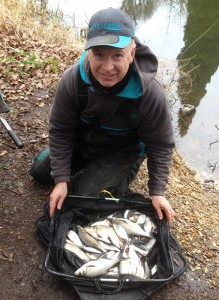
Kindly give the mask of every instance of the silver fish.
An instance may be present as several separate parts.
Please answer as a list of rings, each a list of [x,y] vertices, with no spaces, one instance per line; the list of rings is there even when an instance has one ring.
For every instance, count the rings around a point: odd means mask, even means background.
[[[93,247],[90,247],[82,244],[82,246],[78,246],[77,244],[78,247],[87,253],[97,254],[101,254],[102,256],[102,251],[99,250]],[[76,244],[67,238],[66,239],[66,243],[67,243],[71,244],[76,245]]]
[[[137,224],[141,225],[145,223],[146,217],[144,214],[140,214],[137,219],[136,222]]]
[[[77,233],[72,230],[69,230],[67,234],[68,239],[74,243],[74,244],[78,246],[82,246],[82,243]]]
[[[123,226],[129,236],[130,235],[140,236],[147,237],[152,237],[150,233],[144,231],[138,224],[133,222],[128,219],[118,218],[111,218],[111,219],[114,224],[118,224],[122,226]]]
[[[151,271],[146,260],[145,259],[144,268],[144,274],[145,278],[143,279],[147,279],[151,277]]]
[[[92,260],[96,260],[100,258],[98,257],[100,257],[102,253],[100,254],[87,252],[86,254],[87,254],[91,261]]]
[[[104,254],[102,254],[101,258],[105,258],[109,259],[116,258],[120,256],[120,253],[119,253],[115,251],[110,251]]]
[[[155,239],[157,238],[152,238],[150,239],[149,239],[147,243],[145,245],[145,249],[148,253],[148,255],[154,246],[157,240]]]
[[[144,224],[146,216],[146,215],[139,212],[135,210],[130,210],[127,216],[127,218],[131,221],[135,223],[142,224]]]
[[[93,247],[91,247],[83,245],[84,246],[79,247],[81,248],[85,251],[89,253],[97,254],[101,254],[103,253],[99,250]]]
[[[78,256],[81,260],[85,262],[89,262],[90,260],[89,256],[82,250],[76,245],[72,243],[65,242],[64,246],[64,250],[65,249],[72,252]]]
[[[119,268],[120,267],[116,266],[110,269],[109,270],[106,274],[106,275],[114,277],[119,277]]]
[[[104,225],[98,225],[96,226],[88,226],[84,227],[84,230],[88,233],[95,237],[99,240],[109,244],[112,244],[119,249],[122,244],[118,236],[112,227]]]
[[[147,216],[143,225],[143,228],[145,232],[150,233],[151,233],[152,236],[157,230],[157,228],[155,224],[151,219],[151,218]]]
[[[123,257],[126,258],[120,262],[119,267],[119,271],[121,275],[132,275],[137,276],[138,272],[138,269],[140,264],[140,260],[133,247],[131,246],[133,245],[130,245],[126,247],[123,253]]]
[[[129,275],[133,275],[141,279],[146,279],[147,274],[145,274],[145,266],[142,261],[138,254],[136,252],[136,247],[133,245],[129,245],[128,248],[128,252],[127,254],[129,262],[129,268],[128,273]],[[121,261],[120,264],[123,264],[123,261]],[[121,271],[124,272],[122,269]],[[127,272],[127,271],[128,270],[124,271]],[[124,274],[126,273],[122,273]]]
[[[97,260],[88,262],[78,269],[76,271],[74,274],[76,275],[74,276],[87,277],[98,277],[107,273],[109,269],[110,269],[120,261],[120,259],[118,255],[115,257],[109,258],[105,257],[101,257]]]
[[[153,276],[157,271],[157,265],[154,265],[151,269],[151,276]]]
[[[107,220],[105,219],[103,220],[97,221],[91,224],[90,226],[94,226],[101,225],[109,226],[109,224]]]
[[[123,246],[124,244],[125,243],[129,243],[129,237],[125,229],[122,225],[114,223],[113,221],[112,224],[112,225],[116,233],[123,242]],[[124,249],[124,246],[123,247]]]
[[[102,252],[106,252],[106,249],[101,246],[98,242],[97,240],[84,230],[84,228],[78,225],[77,228],[78,226],[78,234],[79,236],[82,241],[83,242],[88,246],[90,246],[98,249],[102,251]]]
[[[148,256],[148,255],[152,249],[156,242],[156,238],[149,238],[146,240],[145,238],[143,238],[138,239],[134,239],[132,242],[135,248],[135,250],[143,256]]]
[[[71,239],[66,238],[65,241],[65,242],[70,244],[77,245],[75,243],[70,240]]]
[[[134,245],[132,245],[132,246],[136,252],[140,254],[141,255],[146,257],[148,254],[148,250],[143,250],[140,248]]]
[[[126,209],[128,210],[125,210],[124,214],[124,218],[126,218],[127,219],[129,215],[130,211],[130,209]]]
[[[138,268],[136,274],[137,277],[141,279],[147,279],[147,277],[145,273],[145,270],[143,262],[140,260]]]
[[[104,248],[106,251],[106,252],[109,251],[115,251],[119,252],[120,250],[120,249],[109,243],[104,242],[99,240],[98,242],[100,246]]]

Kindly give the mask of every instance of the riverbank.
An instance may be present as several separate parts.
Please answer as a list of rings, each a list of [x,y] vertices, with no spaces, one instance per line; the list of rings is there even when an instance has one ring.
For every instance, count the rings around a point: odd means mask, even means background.
[[[1,195],[0,214],[0,231],[1,245],[0,249],[1,271],[1,299],[44,299],[78,299],[68,286],[58,281],[46,273],[42,273],[45,256],[45,250],[35,237],[35,219],[41,215],[43,204],[47,202],[52,188],[41,187],[33,181],[28,172],[33,156],[47,145],[47,137],[48,119],[56,86],[61,75],[68,65],[77,60],[84,46],[77,43],[63,46],[53,43],[44,43],[40,40],[32,39],[25,34],[4,25],[0,31],[1,46],[0,51],[0,84],[5,100],[11,109],[11,113],[3,115],[8,121],[25,145],[22,150],[17,149],[9,138],[4,128],[0,126],[0,177],[1,181],[0,190]],[[178,279],[152,296],[151,300],[166,299],[203,299],[216,300],[219,292],[219,276],[218,272],[219,260],[219,237],[218,226],[219,216],[218,212],[219,196],[217,189],[212,186],[204,186],[196,180],[193,173],[185,164],[180,156],[175,151],[168,188],[167,196],[176,211],[176,215],[171,230],[177,238],[189,262],[189,270]],[[137,178],[133,183],[131,188],[147,196],[145,177],[147,176],[145,165],[143,165]]]

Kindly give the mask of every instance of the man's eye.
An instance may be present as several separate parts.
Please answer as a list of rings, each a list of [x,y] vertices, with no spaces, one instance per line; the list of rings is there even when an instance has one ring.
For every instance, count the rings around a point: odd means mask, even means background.
[[[119,53],[117,55],[116,53],[113,57],[114,59],[118,61],[118,60],[122,60],[123,59],[123,55]]]
[[[100,53],[96,52],[95,54],[94,52],[94,56],[96,59],[100,59],[104,56]]]

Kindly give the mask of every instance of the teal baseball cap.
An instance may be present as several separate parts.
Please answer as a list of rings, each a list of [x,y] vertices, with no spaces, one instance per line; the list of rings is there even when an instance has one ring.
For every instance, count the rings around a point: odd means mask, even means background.
[[[134,26],[133,22],[131,18],[128,14],[124,12],[119,9],[114,8],[110,8],[104,9],[97,12],[91,17],[88,30],[87,41],[85,46],[85,50],[98,46],[109,46],[117,48],[125,48],[129,44],[131,40],[134,36]]]

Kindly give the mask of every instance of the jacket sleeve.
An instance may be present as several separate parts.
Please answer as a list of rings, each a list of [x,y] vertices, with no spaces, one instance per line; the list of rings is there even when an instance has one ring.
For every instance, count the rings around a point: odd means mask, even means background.
[[[50,116],[49,123],[49,144],[51,161],[52,177],[56,183],[61,181],[68,182],[70,181],[71,169],[71,160],[74,149],[74,141],[76,134],[79,122],[79,114],[76,103],[77,103],[76,95],[77,83],[76,76],[77,78],[77,69],[76,64],[65,71],[61,79],[56,92],[55,97]]]
[[[146,105],[143,109],[144,111],[140,129],[140,135],[142,138],[145,145],[145,149],[147,157],[147,164],[149,177],[148,186],[150,195],[164,195],[166,188],[168,180],[170,165],[172,160],[173,149],[175,145],[174,140],[173,134],[173,130],[169,108],[169,104],[168,104],[164,90],[155,79],[146,93],[145,97],[145,101]]]

